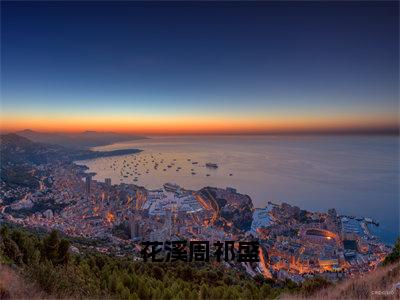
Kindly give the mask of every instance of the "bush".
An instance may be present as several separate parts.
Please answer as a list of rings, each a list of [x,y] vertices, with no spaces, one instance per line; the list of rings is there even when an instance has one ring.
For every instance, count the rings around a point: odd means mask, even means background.
[[[243,272],[225,268],[221,265],[215,265],[179,262],[175,264],[165,263],[136,262],[128,257],[122,258],[110,256],[95,252],[84,252],[80,255],[70,255],[68,251],[69,247],[69,240],[61,239],[55,230],[43,238],[17,229],[10,231],[3,227],[1,231],[2,237],[2,243],[1,248],[4,258],[19,264],[24,275],[30,282],[34,283],[46,293],[52,297],[87,298],[153,299],[239,299],[254,299],[276,297],[284,291],[283,287],[274,286],[274,282],[251,279]],[[294,290],[298,285],[293,285]]]
[[[301,289],[301,293],[306,296],[310,296],[311,295],[317,291],[321,289],[327,288],[331,283],[325,279],[320,277],[315,277],[317,278],[310,279],[305,281],[302,285]]]
[[[387,265],[396,262],[400,260],[400,237],[399,237],[396,242],[394,247],[392,251],[385,259],[383,263],[385,265]]]

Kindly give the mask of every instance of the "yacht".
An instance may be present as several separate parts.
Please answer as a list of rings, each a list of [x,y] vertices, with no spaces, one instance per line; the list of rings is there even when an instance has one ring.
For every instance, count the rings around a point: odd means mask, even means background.
[[[175,192],[180,189],[180,188],[181,187],[176,184],[170,183],[166,183],[163,185],[165,190],[169,192]]]
[[[211,168],[218,168],[218,165],[216,163],[212,163],[208,162],[210,163],[206,163],[206,167]]]

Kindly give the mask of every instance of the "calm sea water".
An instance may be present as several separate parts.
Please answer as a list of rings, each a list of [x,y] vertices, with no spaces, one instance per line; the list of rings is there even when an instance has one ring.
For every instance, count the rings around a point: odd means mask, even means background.
[[[268,201],[279,203],[285,202],[310,210],[324,211],[330,208],[336,208],[339,213],[373,218],[380,222],[378,233],[385,242],[392,243],[399,232],[399,138],[391,136],[251,136],[198,136],[194,137],[156,137],[94,148],[97,150],[107,150],[137,148],[145,150],[137,155],[95,159],[81,162],[98,174],[94,178],[101,181],[110,176],[114,183],[133,183],[150,188],[158,188],[167,182],[176,183],[187,189],[199,189],[204,186],[231,187],[237,188],[238,192],[248,194],[256,207],[264,207]],[[204,167],[207,162],[217,163],[219,167],[215,169]],[[157,170],[153,167],[158,164]],[[136,176],[138,181],[133,181]]]

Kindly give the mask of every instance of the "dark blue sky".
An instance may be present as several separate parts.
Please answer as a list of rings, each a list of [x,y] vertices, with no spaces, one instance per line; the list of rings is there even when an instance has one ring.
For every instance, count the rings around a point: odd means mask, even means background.
[[[399,32],[398,2],[311,2],[217,2],[158,3],[126,2],[2,2],[1,22],[2,112],[10,118],[22,119],[26,111],[43,119],[56,115],[69,114],[78,117],[88,113],[95,119],[105,115],[125,118],[140,116],[149,118],[172,116],[217,117],[267,120],[277,118],[291,118],[295,115],[307,118],[348,118],[392,121],[396,119],[398,106]]]

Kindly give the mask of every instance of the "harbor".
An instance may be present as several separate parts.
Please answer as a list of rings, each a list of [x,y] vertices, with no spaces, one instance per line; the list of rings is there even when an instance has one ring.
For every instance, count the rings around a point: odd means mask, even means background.
[[[134,155],[94,159],[76,162],[88,167],[90,171],[96,173],[95,180],[103,181],[110,177],[114,183],[132,183],[150,189],[156,189],[168,182],[175,183],[188,189],[197,190],[205,186],[232,186],[252,197],[255,207],[264,208],[269,200],[279,204],[284,201],[307,209],[327,210],[334,204],[342,215],[360,215],[369,216],[374,220],[379,220],[378,235],[389,243],[393,242],[398,231],[398,210],[388,211],[387,207],[398,207],[396,172],[390,165],[394,161],[398,161],[398,157],[391,156],[385,149],[398,143],[394,137],[359,137],[355,139],[348,137],[298,137],[294,139],[290,137],[260,137],[214,136],[212,137],[158,137],[94,148],[98,151],[135,148],[143,151]],[[368,145],[383,142],[386,148],[379,152],[369,150]],[[206,167],[207,162],[217,164],[217,168]],[[375,168],[379,166],[374,175],[366,171]],[[348,165],[353,165],[350,173]]]

